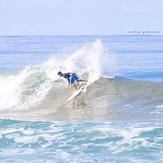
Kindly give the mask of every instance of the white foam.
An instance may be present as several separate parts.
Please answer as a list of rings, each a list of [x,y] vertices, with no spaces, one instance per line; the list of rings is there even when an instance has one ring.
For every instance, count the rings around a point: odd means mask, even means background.
[[[159,105],[155,108],[162,109],[163,109],[163,103],[162,105]]]

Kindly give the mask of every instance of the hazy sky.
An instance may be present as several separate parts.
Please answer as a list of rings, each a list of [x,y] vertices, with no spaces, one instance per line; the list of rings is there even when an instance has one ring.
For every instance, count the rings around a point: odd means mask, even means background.
[[[0,0],[0,35],[98,35],[121,34],[127,34],[128,31],[133,30],[158,30],[163,31],[163,0]]]

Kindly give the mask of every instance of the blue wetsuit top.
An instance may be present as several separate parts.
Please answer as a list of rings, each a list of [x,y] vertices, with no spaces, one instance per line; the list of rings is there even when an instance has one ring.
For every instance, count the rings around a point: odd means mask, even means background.
[[[70,84],[70,81],[71,73],[65,73],[64,72],[63,77],[67,79],[69,84]]]

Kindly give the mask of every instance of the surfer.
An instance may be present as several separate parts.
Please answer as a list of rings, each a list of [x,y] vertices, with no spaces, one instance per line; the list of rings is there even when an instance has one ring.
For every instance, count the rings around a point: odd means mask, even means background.
[[[79,79],[76,75],[76,73],[64,73],[63,75],[63,73],[59,71],[58,74],[60,77],[63,77],[67,79],[68,81],[68,86],[69,88],[70,84],[77,90],[78,90],[74,83],[75,83],[75,81],[79,82],[83,81],[88,82],[88,80],[83,80]]]

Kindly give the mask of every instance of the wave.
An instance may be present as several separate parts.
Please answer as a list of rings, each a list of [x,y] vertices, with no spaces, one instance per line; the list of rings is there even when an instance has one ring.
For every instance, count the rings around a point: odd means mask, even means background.
[[[117,66],[113,56],[105,50],[100,40],[96,40],[95,42],[87,43],[73,53],[65,55],[59,54],[52,56],[49,60],[44,62],[44,63],[33,66],[27,66],[23,71],[5,74],[6,73],[0,74],[0,104],[1,118],[10,118],[32,120],[76,120],[110,120],[114,121],[129,120],[135,121],[139,119],[142,120],[145,114],[146,120],[151,119],[155,121],[160,121],[162,117],[162,107],[163,91],[163,84],[146,81],[136,81],[130,80],[116,76],[117,72]],[[87,78],[88,73],[89,71],[89,80],[90,84],[87,88],[87,91],[73,100],[66,102],[66,101],[73,93],[73,88],[67,88],[67,81],[57,75],[57,71],[68,72],[76,72],[80,78]]]
[[[113,68],[108,67],[113,67],[114,61],[105,50],[100,40],[96,40],[95,42],[87,43],[73,53],[71,54],[59,54],[52,56],[49,60],[44,62],[44,63],[33,66],[28,66],[22,71],[17,73],[1,74],[0,75],[0,110],[9,110],[27,109],[37,103],[40,102],[49,95],[49,91],[53,90],[57,94],[61,89],[57,90],[58,87],[64,87],[63,83],[60,85],[61,80],[57,74],[58,71],[67,72],[76,72],[81,78],[85,77],[85,72],[88,71],[90,76],[90,83],[92,83],[98,79],[105,71],[107,75],[114,76],[114,72]],[[110,66],[105,66],[109,64]],[[57,88],[54,87],[57,86]]]
[[[44,83],[44,79],[42,76],[42,82],[40,79],[38,83],[34,82],[35,86],[31,87],[27,87],[29,81],[26,81],[26,89],[21,94],[20,102],[9,109],[3,110],[0,117],[5,118],[23,119],[30,120],[43,120],[58,121],[62,120],[66,121],[73,120],[95,120],[102,121],[100,120],[121,121],[162,121],[163,110],[162,106],[163,94],[163,84],[146,81],[133,81],[118,77],[110,78],[100,78],[92,83],[87,87],[87,91],[69,102],[65,101],[71,96],[73,92],[73,88],[65,88],[66,83],[60,80],[51,83],[51,81]],[[38,92],[35,92],[37,87]],[[20,96],[15,96],[15,98],[20,97]],[[38,90],[38,85],[40,85]]]

